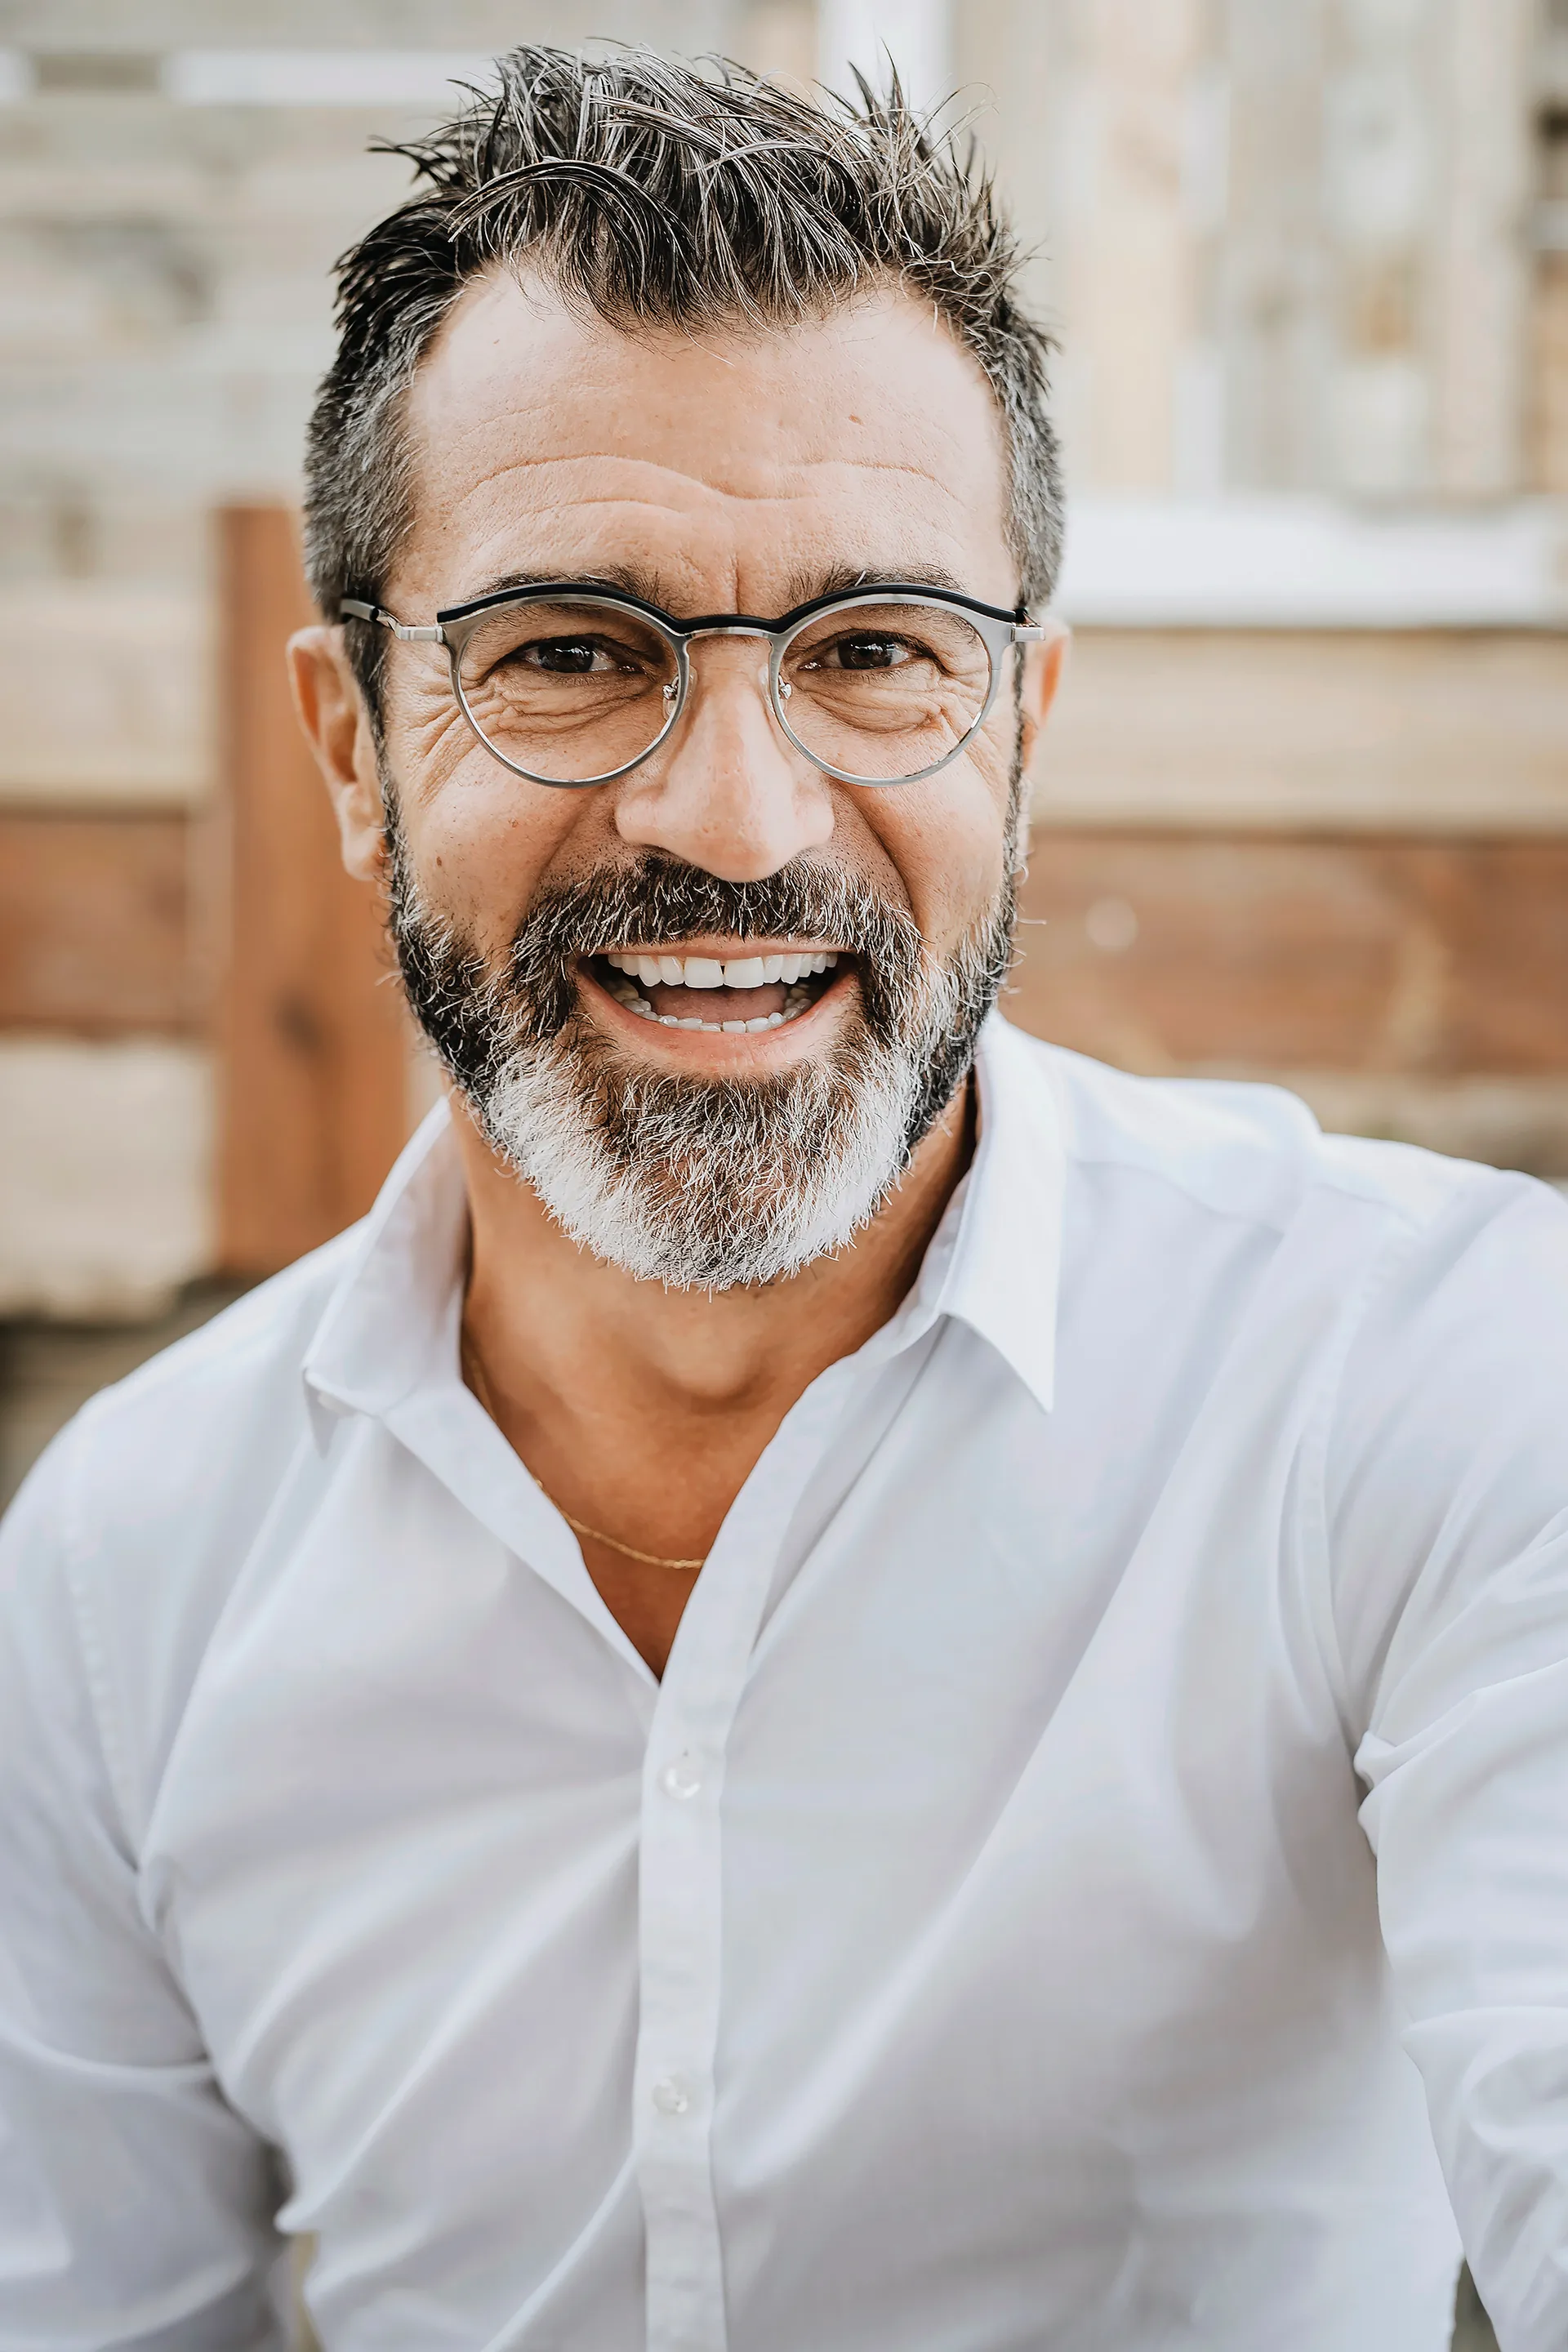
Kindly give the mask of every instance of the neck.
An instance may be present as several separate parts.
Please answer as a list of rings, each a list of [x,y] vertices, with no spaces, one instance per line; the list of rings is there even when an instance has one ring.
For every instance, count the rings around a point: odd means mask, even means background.
[[[898,1189],[850,1246],[776,1284],[710,1293],[670,1290],[596,1260],[576,1246],[489,1145],[459,1105],[455,1118],[471,1210],[471,1259],[466,1324],[493,1378],[535,1420],[565,1417],[623,1423],[629,1412],[646,1423],[755,1412],[778,1419],[826,1366],[852,1352],[889,1318],[909,1290],[934,1231],[972,1153],[974,1120],[972,1079],[919,1147]]]

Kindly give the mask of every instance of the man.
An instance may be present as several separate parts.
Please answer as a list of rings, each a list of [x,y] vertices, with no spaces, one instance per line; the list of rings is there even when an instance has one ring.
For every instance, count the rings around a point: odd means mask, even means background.
[[[297,697],[356,874],[384,890],[405,990],[452,1082],[366,1222],[91,1405],[37,1471],[5,1538],[1,2343],[18,2347],[268,2346],[280,2236],[315,2237],[309,2301],[330,2352],[1436,2352],[1447,2342],[1460,2232],[1508,2352],[1568,2342],[1568,1215],[1528,1181],[1319,1133],[1299,1104],[1268,1089],[1139,1082],[1024,1040],[991,1011],[1007,965],[1027,762],[1055,686],[1056,469],[1037,336],[1016,307],[1014,250],[985,189],[893,104],[825,112],[744,77],[520,49],[500,91],[415,153],[424,184],[346,263],[340,352],[311,427],[309,545],[323,619],[292,646]]]

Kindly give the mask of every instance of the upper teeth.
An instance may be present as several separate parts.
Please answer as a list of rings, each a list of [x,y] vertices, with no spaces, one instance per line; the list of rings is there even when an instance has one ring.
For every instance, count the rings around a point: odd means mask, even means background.
[[[757,956],[724,961],[702,957],[624,951],[608,953],[605,959],[612,967],[648,985],[680,986],[706,990],[721,988],[748,990],[776,982],[795,983],[805,978],[823,972],[837,964],[837,954],[830,951]]]

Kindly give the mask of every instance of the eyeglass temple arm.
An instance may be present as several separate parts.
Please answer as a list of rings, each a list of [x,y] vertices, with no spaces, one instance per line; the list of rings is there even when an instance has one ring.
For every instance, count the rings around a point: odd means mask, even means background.
[[[1044,623],[1015,623],[1012,629],[1012,641],[1016,644],[1041,644],[1047,641],[1051,633],[1049,625]]]
[[[345,598],[340,601],[339,617],[356,617],[388,629],[399,640],[404,642],[441,643],[445,641],[445,632],[441,625],[405,625],[383,608],[363,601]]]

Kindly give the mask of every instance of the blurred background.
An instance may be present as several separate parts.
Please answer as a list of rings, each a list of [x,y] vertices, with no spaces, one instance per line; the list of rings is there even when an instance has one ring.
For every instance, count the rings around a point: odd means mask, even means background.
[[[1073,496],[1062,609],[1078,632],[1068,681],[1036,778],[1035,844],[1013,1016],[1055,1039],[1140,1070],[1268,1076],[1300,1091],[1326,1122],[1568,1178],[1568,0],[3,0],[0,39],[0,1496],[84,1393],[363,1210],[433,1083],[404,1030],[369,907],[340,877],[321,796],[291,731],[279,647],[305,609],[294,540],[302,422],[331,347],[330,264],[407,183],[366,141],[428,124],[494,50],[525,38],[629,37],[731,56],[804,84],[890,51],[922,100],[954,90],[1034,246],[1033,295],[1061,337],[1056,391]]]
[[[1054,1038],[1141,1070],[1268,1075],[1300,1089],[1324,1120],[1568,1178],[1568,0],[0,0],[0,1489],[88,1385],[362,1212],[433,1083],[406,1040],[368,905],[338,874],[325,806],[287,710],[279,646],[305,609],[294,540],[302,422],[330,349],[331,260],[408,183],[367,141],[428,124],[495,50],[524,37],[637,37],[692,53],[716,49],[804,84],[892,53],[919,98],[957,97],[1035,247],[1031,291],[1061,338],[1056,390],[1073,496],[1062,608],[1078,633],[1068,683],[1037,774],[1035,845],[1013,1015]]]

